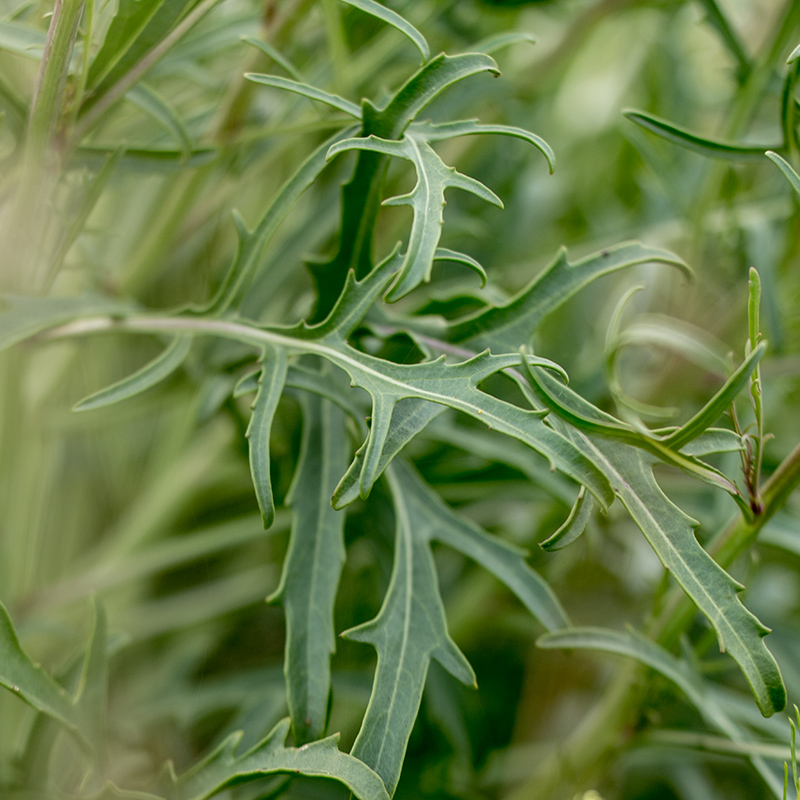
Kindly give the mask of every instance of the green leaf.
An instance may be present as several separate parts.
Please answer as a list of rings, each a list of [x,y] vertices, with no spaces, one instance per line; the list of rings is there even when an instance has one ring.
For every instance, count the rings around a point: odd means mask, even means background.
[[[445,248],[438,247],[435,251],[433,257],[433,261],[444,260],[462,264],[468,267],[478,274],[481,279],[481,286],[485,287],[487,280],[487,276],[485,271],[481,264],[468,255]]]
[[[587,495],[583,486],[580,491],[567,519],[550,537],[539,544],[546,551],[551,552],[565,548],[579,537],[584,531],[593,511],[594,505],[591,495]]]
[[[449,339],[455,342],[468,342],[472,346],[483,347],[488,346],[497,351],[515,351],[523,344],[529,344],[541,320],[594,279],[627,267],[649,262],[665,263],[675,266],[690,274],[687,266],[676,256],[666,251],[648,247],[635,242],[622,244],[587,257],[573,264],[568,263],[565,249],[561,250],[554,261],[523,290],[506,304],[492,307],[450,324]]]
[[[599,470],[563,436],[554,431],[541,420],[542,413],[519,407],[478,390],[477,385],[491,374],[515,365],[516,358],[510,354],[496,356],[485,352],[465,362],[446,364],[443,357],[434,361],[411,365],[393,364],[349,348],[345,351],[316,351],[348,372],[354,385],[365,389],[371,396],[373,405],[370,430],[366,442],[359,482],[361,496],[365,497],[380,474],[383,453],[389,438],[396,435],[393,413],[397,402],[406,398],[416,398],[447,406],[466,413],[492,428],[522,441],[547,458],[553,466],[588,487],[605,507],[612,498],[607,481]],[[337,506],[342,504],[339,496]]]
[[[186,127],[168,101],[146,84],[140,81],[137,85],[128,90],[125,96],[127,100],[146,112],[166,130],[170,133],[178,146],[187,158],[193,149],[191,140]]]
[[[241,732],[232,734],[202,762],[178,778],[173,778],[173,788],[167,793],[169,800],[204,800],[228,787],[269,775],[285,773],[328,778],[342,783],[360,800],[389,800],[389,795],[380,778],[366,765],[357,759],[338,750],[339,734],[305,745],[300,748],[286,747],[284,743],[290,727],[290,721],[286,719],[278,723],[264,740],[239,757],[236,751],[242,736]]]
[[[357,119],[361,120],[361,107],[345,99],[299,81],[266,74],[246,73],[244,77],[253,82],[290,91],[316,101],[322,102]]]
[[[336,134],[311,153],[282,187],[254,230],[250,232],[238,213],[233,213],[238,235],[237,252],[216,295],[204,311],[221,315],[232,308],[238,308],[257,268],[265,247],[276,229],[308,187],[312,185],[326,165],[326,154],[330,146],[342,138],[350,138],[357,128],[349,128]]]
[[[789,182],[794,190],[800,195],[800,177],[786,160],[777,153],[768,150],[765,154],[771,161],[777,165]]]
[[[179,19],[195,4],[196,0],[119,0],[116,13],[112,20],[100,49],[92,60],[87,77],[87,96],[82,111],[94,105],[101,96],[133,67],[156,45],[160,42]]]
[[[537,40],[535,36],[529,33],[518,31],[510,31],[489,36],[474,44],[470,49],[473,52],[478,52],[487,54],[491,54],[516,43],[524,43],[535,44]]]
[[[107,622],[105,612],[99,600],[93,598],[94,619],[91,636],[84,660],[79,686],[75,698],[75,703],[81,715],[88,737],[98,752],[105,753],[106,739],[106,724],[108,683]]]
[[[655,670],[675,684],[695,707],[708,724],[735,742],[745,742],[744,732],[731,720],[721,704],[709,690],[704,680],[684,662],[680,661],[667,651],[629,626],[626,633],[601,628],[588,627],[578,627],[544,634],[537,639],[537,646],[546,649],[585,649],[598,650],[632,658]],[[776,796],[780,797],[779,785],[773,773],[759,755],[749,755],[750,760]]]
[[[714,423],[729,407],[733,400],[748,383],[753,372],[766,350],[766,342],[761,342],[742,363],[715,395],[688,421],[676,431],[665,438],[662,443],[673,449],[679,450]]]
[[[385,22],[395,28],[409,38],[419,50],[425,63],[430,57],[430,51],[426,40],[420,32],[399,14],[373,0],[340,0],[363,11]]]
[[[280,66],[297,82],[303,83],[302,76],[295,66],[276,48],[268,42],[262,41],[245,35],[241,40],[260,50]]]
[[[694,532],[696,521],[687,516],[665,496],[653,477],[652,470],[657,460],[645,452],[605,438],[573,432],[573,440],[582,441],[587,455],[594,454],[597,465],[602,465],[616,493],[665,567],[708,619],[715,631],[722,651],[727,652],[739,665],[752,690],[761,713],[766,717],[785,707],[786,693],[777,663],[763,642],[763,638],[769,631],[739,602],[738,593],[742,587],[711,558],[697,541]]]
[[[358,279],[364,278],[373,268],[372,252],[373,234],[380,205],[383,180],[388,158],[379,152],[364,150],[359,153],[352,179],[342,188],[342,220],[338,251],[329,261],[309,265],[314,280],[317,299],[313,321],[318,321],[327,315],[342,291],[348,272],[352,269]],[[424,65],[390,99],[384,107],[378,108],[366,99],[362,103],[362,138],[373,136],[387,140],[399,140],[413,120],[443,91],[464,78],[486,71],[499,75],[495,62],[488,55],[468,54],[452,57],[440,54]]]
[[[418,123],[412,123],[410,130],[414,137],[423,139],[429,142],[445,140],[462,136],[482,134],[499,134],[521,139],[537,147],[545,157],[551,174],[554,170],[556,161],[554,152],[544,139],[522,128],[502,125],[482,124],[474,120],[440,123],[433,123],[429,121]]]
[[[262,517],[264,528],[268,528],[274,520],[275,510],[270,477],[270,433],[275,412],[283,390],[287,369],[287,360],[285,350],[278,348],[265,349],[261,359],[262,366],[258,388],[246,434],[249,441],[250,467],[257,498]]]
[[[40,60],[45,47],[46,35],[42,32],[16,22],[2,21],[0,25],[0,50]]]
[[[131,310],[130,306],[113,299],[89,295],[78,297],[31,297],[19,295],[2,295],[0,299],[0,352],[39,333],[63,324],[88,316],[120,313],[124,310]]]
[[[348,639],[372,644],[379,653],[372,692],[362,725],[351,751],[352,755],[369,765],[381,776],[390,794],[395,792],[407,745],[418,711],[430,660],[435,659],[463,683],[475,685],[475,677],[470,666],[447,632],[446,622],[427,531],[431,523],[424,513],[409,500],[398,477],[390,470],[388,475],[396,516],[395,556],[391,580],[382,606],[376,618],[342,634]]]
[[[75,405],[72,410],[78,412],[105,407],[137,395],[156,385],[174,373],[184,362],[191,348],[192,336],[180,335],[175,337],[169,346],[155,359],[128,377],[89,396]]]
[[[187,154],[186,150],[157,147],[126,147],[120,156],[119,167],[136,172],[151,172],[162,174],[171,170],[193,169],[210,163],[218,157],[218,150],[213,147],[193,147]],[[73,153],[70,160],[70,167],[86,166],[93,170],[99,170],[118,151],[114,147],[99,145],[83,144]]]
[[[4,687],[39,711],[58,721],[77,734],[80,722],[79,714],[64,689],[30,659],[21,647],[9,615],[4,605],[0,602],[0,686]]]
[[[285,676],[295,744],[300,745],[322,737],[326,726],[330,689],[330,658],[335,649],[333,610],[340,576],[345,556],[343,531],[345,514],[331,508],[330,498],[347,461],[348,446],[344,413],[333,404],[313,395],[304,395],[303,400],[303,438],[298,466],[287,500],[293,514],[291,537],[279,587],[269,600],[282,603],[286,616]]]
[[[391,141],[372,136],[341,141],[332,147],[328,154],[330,158],[341,152],[352,149],[368,150],[386,155],[402,157],[414,163],[417,174],[417,183],[411,193],[385,200],[383,205],[409,205],[413,211],[413,221],[407,249],[400,272],[395,282],[386,295],[388,302],[400,299],[421,283],[429,281],[443,223],[444,195],[446,189],[453,187],[468,191],[489,202],[502,207],[502,202],[480,182],[459,173],[453,168],[446,166],[428,144],[406,135],[401,141]]]
[[[470,558],[494,575],[516,595],[536,619],[548,630],[554,630],[571,625],[569,619],[553,591],[543,578],[526,563],[527,552],[494,536],[490,536],[473,523],[456,514],[409,466],[402,462],[398,462],[393,474],[407,501],[426,521],[426,525],[419,528],[418,535],[440,542]]]
[[[763,156],[765,150],[774,149],[781,149],[781,145],[741,145],[702,137],[667,121],[647,113],[633,110],[628,110],[623,112],[628,119],[664,139],[687,149],[713,158],[736,161],[747,160],[756,160]]]

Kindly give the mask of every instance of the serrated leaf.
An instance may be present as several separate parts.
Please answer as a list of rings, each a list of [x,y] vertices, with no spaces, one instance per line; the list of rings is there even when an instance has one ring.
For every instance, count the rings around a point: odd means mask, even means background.
[[[787,179],[792,187],[799,196],[800,194],[800,177],[797,173],[787,161],[777,153],[768,150],[765,154],[781,171]]]
[[[582,487],[566,521],[549,537],[539,544],[542,549],[549,552],[557,551],[566,547],[577,539],[584,531],[594,509],[594,504],[591,496],[586,493],[584,487]]]
[[[551,175],[555,168],[555,154],[545,140],[529,131],[517,127],[501,125],[483,124],[475,120],[466,120],[441,123],[433,123],[429,121],[418,123],[413,123],[410,132],[416,137],[429,142],[445,140],[462,136],[482,134],[498,134],[520,139],[537,147],[547,160]]]
[[[419,50],[423,58],[423,62],[429,60],[430,52],[427,42],[422,34],[404,18],[390,9],[373,0],[340,0],[347,4],[359,9],[383,21],[395,28],[409,38]]]
[[[245,73],[244,77],[253,82],[290,91],[316,101],[324,103],[357,119],[361,120],[361,107],[345,99],[319,89],[303,82],[267,74],[251,73]]]
[[[554,431],[541,420],[542,412],[524,409],[480,391],[477,387],[487,376],[516,365],[514,355],[492,355],[487,351],[467,361],[447,365],[443,357],[434,361],[411,365],[393,364],[350,348],[333,350],[316,348],[316,352],[339,366],[349,374],[354,385],[363,388],[370,394],[373,403],[371,427],[366,442],[359,482],[361,497],[367,496],[379,474],[387,442],[393,434],[393,412],[397,403],[406,398],[415,398],[447,406],[466,413],[492,428],[522,441],[547,458],[553,466],[589,488],[605,507],[612,498],[607,481],[600,470],[561,435]],[[337,505],[341,505],[341,497],[337,497]]]
[[[625,633],[602,628],[588,627],[578,627],[544,634],[537,639],[537,646],[546,649],[583,649],[598,650],[632,658],[658,672],[676,685],[700,713],[707,723],[734,742],[746,741],[743,732],[728,715],[722,705],[708,689],[702,677],[670,653],[630,627]],[[750,760],[778,798],[781,797],[779,785],[773,773],[760,756],[750,754]]]
[[[390,794],[395,792],[408,742],[419,707],[430,660],[434,659],[465,684],[475,684],[474,673],[463,655],[449,636],[432,555],[426,533],[430,522],[422,511],[409,501],[397,476],[390,470],[388,476],[395,510],[396,528],[394,565],[389,587],[377,617],[343,634],[348,639],[373,644],[378,654],[373,689],[363,722],[350,753],[372,767],[382,778]]]
[[[282,393],[287,371],[287,359],[285,351],[280,348],[269,348],[262,356],[262,370],[260,375],[258,388],[246,434],[249,442],[250,468],[264,527],[268,528],[274,520],[275,512],[270,473],[270,433],[275,412]]]
[[[74,732],[78,732],[80,721],[79,714],[64,689],[30,659],[21,646],[6,607],[0,602],[0,685],[36,709],[61,723]]]
[[[504,305],[493,307],[451,324],[449,330],[450,341],[466,342],[479,347],[488,346],[499,352],[515,351],[523,344],[529,344],[541,320],[594,279],[626,267],[649,262],[665,263],[679,268],[690,274],[684,262],[669,252],[632,242],[601,251],[572,264],[568,262],[565,248],[561,250],[554,261],[517,295]]]
[[[536,619],[548,630],[555,630],[570,625],[569,618],[549,585],[526,562],[527,552],[497,537],[488,535],[476,525],[457,514],[439,498],[408,465],[397,461],[393,474],[409,503],[427,522],[427,526],[420,528],[419,535],[440,542],[470,558],[494,575],[516,595]]]
[[[692,132],[653,115],[643,112],[632,110],[628,110],[623,112],[626,117],[633,122],[664,139],[687,149],[713,158],[736,161],[747,160],[756,160],[763,156],[765,150],[774,149],[781,149],[781,145],[743,145],[702,137]]]
[[[444,164],[432,148],[423,141],[417,141],[411,136],[407,135],[400,141],[382,139],[374,136],[340,141],[329,150],[329,157],[351,149],[368,150],[384,155],[401,157],[414,163],[417,175],[417,183],[411,193],[383,201],[383,205],[409,205],[413,211],[413,220],[408,245],[398,277],[386,295],[386,301],[394,301],[406,295],[421,283],[430,281],[433,262],[441,234],[446,189],[453,187],[468,191],[489,202],[502,207],[502,203],[496,195],[478,181],[458,173],[455,169]]]
[[[175,337],[171,343],[159,356],[131,375],[89,396],[75,405],[72,410],[78,412],[105,407],[137,395],[156,385],[171,375],[183,364],[190,350],[193,336],[180,335]]]
[[[742,587],[711,558],[698,542],[693,531],[697,522],[686,515],[666,497],[654,479],[652,470],[658,459],[645,452],[599,436],[592,436],[574,431],[572,440],[583,443],[584,451],[595,456],[597,465],[602,465],[616,493],[665,567],[708,619],[717,635],[721,651],[726,652],[737,662],[752,690],[761,713],[768,716],[784,707],[786,700],[785,690],[777,663],[763,642],[763,638],[769,631],[739,602],[738,593]]]
[[[323,263],[309,264],[316,290],[316,304],[313,321],[319,321],[327,315],[339,296],[351,268],[358,279],[364,278],[373,269],[372,252],[373,234],[378,213],[387,157],[377,152],[365,150],[359,152],[352,178],[342,189],[342,223],[338,249],[331,259]],[[373,136],[388,140],[399,140],[413,120],[443,91],[464,78],[486,71],[499,74],[496,63],[488,55],[468,54],[453,57],[440,54],[421,67],[390,99],[383,108],[378,108],[367,100],[362,101],[362,138]]]
[[[330,498],[347,461],[348,446],[344,414],[338,407],[314,395],[304,395],[303,400],[303,436],[298,466],[287,500],[293,515],[291,536],[279,587],[269,600],[282,603],[286,616],[285,671],[288,703],[296,746],[321,738],[325,731],[330,691],[330,658],[335,649],[333,615],[334,603],[345,555],[343,534],[345,514],[331,508]]]
[[[196,0],[119,0],[116,14],[112,20],[100,49],[91,61],[87,77],[87,96],[83,109],[91,107],[107,90],[141,60],[167,33]]]
[[[237,748],[242,736],[241,732],[232,734],[210,755],[194,768],[175,779],[172,789],[167,793],[169,800],[205,800],[225,788],[269,775],[285,773],[328,778],[344,784],[359,800],[389,800],[390,796],[380,778],[366,765],[357,759],[338,750],[339,734],[305,745],[300,748],[286,747],[284,743],[290,727],[289,718],[278,723],[265,739],[242,755],[237,755]]]

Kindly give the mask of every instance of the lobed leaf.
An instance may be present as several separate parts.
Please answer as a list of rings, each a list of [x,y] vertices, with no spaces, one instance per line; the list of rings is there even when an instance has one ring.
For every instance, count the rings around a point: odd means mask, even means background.
[[[171,343],[159,356],[131,375],[85,398],[73,407],[73,411],[79,412],[105,407],[137,395],[156,385],[171,375],[182,365],[189,353],[193,337],[186,335],[180,335],[175,337]]]
[[[385,155],[402,157],[414,163],[417,174],[417,183],[411,193],[383,201],[383,205],[409,205],[413,211],[413,220],[408,245],[398,276],[386,295],[388,302],[400,299],[421,283],[429,281],[443,223],[443,209],[446,204],[444,195],[447,188],[456,187],[470,192],[489,202],[502,207],[502,202],[480,182],[459,173],[453,168],[446,166],[425,141],[417,141],[407,134],[401,141],[384,140],[374,136],[340,141],[329,150],[329,157],[350,149],[368,150]]]
[[[287,500],[292,510],[292,529],[279,587],[269,598],[269,602],[280,602],[286,613],[285,672],[288,702],[295,744],[300,745],[322,737],[326,728],[330,690],[330,658],[335,649],[333,610],[340,576],[345,557],[344,540],[344,514],[333,509],[329,502],[335,486],[347,463],[347,442],[344,413],[336,406],[314,395],[303,395],[303,436],[297,469]]]
[[[285,351],[280,348],[264,349],[261,360],[262,365],[256,397],[252,409],[252,414],[246,433],[249,443],[250,468],[264,527],[268,528],[274,520],[275,512],[270,473],[270,433],[275,412],[282,393],[287,371],[287,359]]]
[[[405,496],[426,521],[426,527],[420,527],[419,535],[438,541],[470,558],[490,572],[514,593],[538,621],[548,630],[556,630],[570,625],[569,619],[560,602],[547,582],[526,563],[527,552],[495,536],[490,536],[473,523],[458,515],[440,499],[437,493],[427,486],[410,466],[403,462],[397,462],[393,474]]]
[[[195,767],[177,778],[173,777],[172,786],[167,793],[169,800],[205,800],[226,788],[270,775],[286,773],[327,778],[343,784],[360,800],[389,800],[390,796],[380,778],[365,763],[338,750],[339,734],[297,748],[286,747],[284,743],[290,727],[290,720],[284,719],[276,725],[266,738],[242,755],[236,755],[242,733],[235,733],[226,738],[215,751]]]
[[[408,742],[418,711],[430,660],[434,659],[465,684],[475,684],[474,672],[449,635],[427,532],[430,521],[405,493],[400,478],[391,470],[387,473],[395,510],[396,530],[394,563],[389,588],[376,618],[344,633],[347,639],[373,644],[378,654],[373,688],[363,722],[351,751],[352,755],[369,765],[383,780],[390,794],[395,792]]]

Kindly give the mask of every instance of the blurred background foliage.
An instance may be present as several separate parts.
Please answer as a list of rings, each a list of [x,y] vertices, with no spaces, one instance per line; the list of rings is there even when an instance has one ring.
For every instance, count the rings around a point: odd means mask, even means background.
[[[676,252],[696,270],[691,284],[662,267],[643,267],[605,278],[555,313],[543,327],[537,351],[567,367],[572,387],[599,406],[624,416],[626,396],[688,416],[720,385],[720,365],[732,351],[738,363],[746,337],[747,270],[756,265],[764,286],[762,322],[771,350],[762,364],[767,426],[766,470],[772,469],[800,437],[800,288],[797,197],[766,157],[739,162],[712,160],[658,138],[621,115],[623,107],[644,110],[705,136],[773,148],[781,143],[781,100],[786,58],[800,39],[797,4],[780,0],[551,0],[547,2],[397,0],[389,4],[423,30],[435,51],[460,52],[509,31],[534,33],[538,43],[515,43],[495,53],[503,78],[472,79],[435,101],[433,118],[473,117],[534,130],[551,144],[559,161],[554,176],[522,142],[466,137],[441,146],[444,160],[484,182],[504,200],[505,210],[488,207],[466,194],[449,197],[442,245],[474,255],[488,270],[490,296],[503,298],[524,285],[566,244],[572,258],[632,238]],[[231,400],[230,345],[203,342],[167,384],[122,405],[78,416],[69,410],[83,396],[134,371],[159,351],[146,336],[40,344],[3,356],[0,482],[0,592],[28,652],[69,685],[89,634],[92,594],[100,598],[108,614],[113,649],[107,738],[113,780],[147,791],[166,758],[185,769],[236,728],[253,744],[284,715],[283,613],[263,601],[276,588],[289,533],[286,511],[263,532],[246,459],[247,402]],[[111,294],[153,308],[203,302],[218,287],[236,243],[231,210],[254,222],[288,176],[340,119],[331,109],[243,80],[243,72],[287,72],[243,37],[269,42],[309,82],[355,101],[396,87],[415,66],[417,55],[399,33],[334,0],[223,0],[172,45],[132,91],[63,145],[63,163],[44,216],[24,221],[22,235],[62,268],[52,274],[52,292]],[[451,633],[475,668],[480,690],[462,688],[434,664],[396,797],[489,798],[511,796],[549,746],[570,731],[600,697],[619,660],[535,649],[539,626],[493,578],[452,552],[440,550],[437,562]],[[492,532],[531,549],[531,562],[550,582],[579,624],[641,625],[665,584],[656,558],[619,509],[593,519],[585,536],[566,551],[547,555],[536,546],[566,518],[573,488],[531,455],[508,462],[507,446],[480,429],[412,442],[413,461],[449,503]],[[665,681],[654,679],[635,727],[613,763],[598,765],[593,784],[607,798],[753,798],[766,791],[745,760],[706,736],[700,718]],[[339,187],[352,163],[340,158],[327,169],[271,240],[246,311],[266,323],[294,320],[310,312],[313,299],[304,260],[330,251],[338,225]],[[800,509],[792,501],[734,573],[747,584],[747,605],[776,632],[769,636],[793,700],[800,689]],[[46,2],[3,0],[0,28],[0,202],[13,192],[21,139],[50,10]],[[375,615],[392,567],[392,523],[379,495],[359,504],[347,520],[348,557],[336,606],[337,632]],[[24,747],[34,712],[5,692],[0,695],[0,786],[27,778],[25,798],[46,797],[53,780],[75,794],[72,744],[61,741],[43,765]],[[728,703],[769,745],[778,773],[789,752],[786,718],[760,719],[732,662],[720,658],[700,621],[683,646],[725,688]],[[341,730],[343,750],[352,744],[369,695],[374,659],[371,648],[340,640],[334,660],[330,731]],[[475,306],[478,280],[458,265],[440,265],[431,283],[401,302],[401,308],[450,314]],[[731,500],[666,469],[658,475],[669,495],[701,522],[700,539],[724,525],[735,509]],[[299,407],[286,396],[273,429],[273,479],[280,502],[288,491],[299,448]],[[1,276],[6,288],[18,288],[18,227],[5,203]],[[387,251],[409,223],[407,209],[386,208],[378,221],[377,250]],[[75,59],[101,42],[115,8],[95,2],[91,42],[79,35]],[[621,297],[636,283],[645,286],[620,311],[624,341],[612,365],[607,332]],[[286,798],[345,797],[334,784],[294,780]],[[398,362],[415,357],[412,342],[399,336],[386,345]],[[235,798],[270,796],[275,780],[228,793]],[[410,189],[410,171],[393,163],[389,181],[399,192]],[[715,9],[729,19],[735,42],[715,22]],[[118,150],[112,177],[99,171]]]

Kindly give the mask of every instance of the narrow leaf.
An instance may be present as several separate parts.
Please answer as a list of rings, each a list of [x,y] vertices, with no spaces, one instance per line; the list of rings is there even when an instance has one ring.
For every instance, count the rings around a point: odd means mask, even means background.
[[[330,498],[347,461],[347,442],[344,413],[336,406],[313,395],[304,395],[303,400],[303,438],[298,466],[287,500],[292,509],[293,519],[289,546],[279,587],[269,600],[280,602],[286,613],[285,673],[288,699],[295,744],[300,745],[322,737],[326,726],[330,688],[330,658],[335,649],[333,615],[334,603],[345,554],[343,533],[345,514],[331,508]]]
[[[723,707],[709,690],[701,677],[667,651],[631,628],[624,633],[602,628],[578,627],[544,634],[537,639],[537,646],[546,649],[587,649],[603,651],[629,657],[655,670],[672,682],[682,691],[709,725],[734,742],[743,743],[745,739],[744,733],[728,715]],[[780,798],[780,789],[773,772],[759,755],[750,754],[749,759],[775,795]]]
[[[593,511],[594,505],[591,495],[586,494],[585,488],[582,487],[567,519],[550,537],[540,543],[540,547],[546,551],[550,552],[563,549],[576,540],[584,531]]]
[[[441,500],[437,493],[430,489],[409,465],[398,461],[392,472],[406,497],[428,523],[419,529],[419,535],[438,541],[466,555],[494,575],[516,595],[536,619],[548,630],[556,630],[570,625],[569,619],[554,592],[544,579],[526,563],[527,552],[495,536],[490,536],[473,523],[457,514]]]
[[[472,52],[478,52],[487,54],[491,54],[516,43],[524,43],[535,44],[537,40],[533,34],[519,31],[510,31],[489,36],[479,41],[470,48]]]
[[[367,764],[381,776],[390,794],[395,792],[407,745],[418,711],[430,659],[434,659],[465,684],[474,684],[475,678],[470,666],[447,632],[446,622],[432,555],[424,532],[430,523],[423,512],[409,501],[398,478],[390,471],[388,475],[396,516],[395,558],[391,580],[381,609],[375,619],[346,632],[346,638],[372,644],[378,653],[373,689],[361,728],[351,751],[354,756]]]
[[[355,104],[341,97],[334,95],[302,82],[268,74],[246,73],[244,77],[253,82],[290,91],[316,101],[322,102],[357,119],[361,119],[361,108]]]
[[[713,158],[736,161],[757,159],[763,156],[765,150],[774,149],[780,149],[781,145],[741,145],[703,137],[660,118],[643,112],[630,110],[622,112],[628,119],[664,139],[687,149]]]
[[[477,346],[489,346],[497,352],[517,351],[521,344],[529,344],[541,320],[593,280],[599,277],[627,267],[649,262],[663,263],[675,266],[690,274],[687,266],[676,256],[666,251],[648,247],[635,242],[622,244],[587,257],[573,264],[569,264],[564,248],[560,251],[555,260],[524,289],[506,304],[493,307],[451,324],[448,337],[455,342],[469,342]]]
[[[241,40],[260,50],[279,65],[290,75],[292,79],[300,83],[304,82],[302,76],[294,65],[276,48],[268,42],[262,41],[245,35]]]
[[[264,528],[268,528],[274,520],[275,512],[270,473],[270,433],[275,412],[283,390],[287,369],[287,360],[285,350],[278,348],[271,348],[262,355],[262,368],[258,388],[246,434],[249,441],[250,467]]]
[[[188,772],[173,780],[173,787],[168,793],[169,800],[205,800],[226,788],[269,775],[284,773],[328,778],[343,784],[360,800],[389,800],[390,796],[380,778],[361,761],[338,750],[339,734],[305,745],[300,748],[286,747],[284,743],[290,727],[290,721],[286,719],[278,723],[264,740],[242,755],[237,755],[237,748],[242,736],[241,732],[232,734],[207,758]]]
[[[72,410],[78,412],[105,407],[137,395],[156,385],[174,373],[184,362],[191,348],[192,337],[188,335],[181,335],[175,337],[170,345],[155,359],[128,377],[89,396],[75,405]]]
[[[800,195],[800,177],[797,173],[787,161],[777,153],[769,150],[764,154],[774,163],[775,163],[787,179],[795,191]]]
[[[429,121],[412,124],[411,132],[415,137],[423,139],[428,142],[444,140],[461,136],[483,134],[498,134],[521,139],[537,147],[545,157],[551,174],[555,168],[555,154],[545,140],[529,131],[516,127],[502,125],[482,124],[475,120],[467,120],[435,124]]]
[[[58,721],[72,730],[77,732],[79,722],[78,715],[65,690],[31,660],[21,647],[9,615],[4,605],[0,602],[0,685],[19,697],[34,708]]]
[[[451,261],[462,264],[468,267],[478,274],[481,280],[481,286],[484,287],[487,281],[487,276],[485,271],[481,264],[468,255],[445,248],[439,247],[435,251],[433,257],[434,261],[442,260]]]
[[[420,32],[405,19],[397,13],[373,0],[342,0],[342,1],[367,13],[379,19],[395,28],[409,38],[419,50],[422,56],[423,62],[427,61],[431,55],[427,42]]]
[[[192,143],[186,127],[168,101],[146,84],[140,81],[137,85],[133,87],[126,93],[125,98],[148,114],[170,133],[178,146],[184,153],[188,157],[192,150]]]

